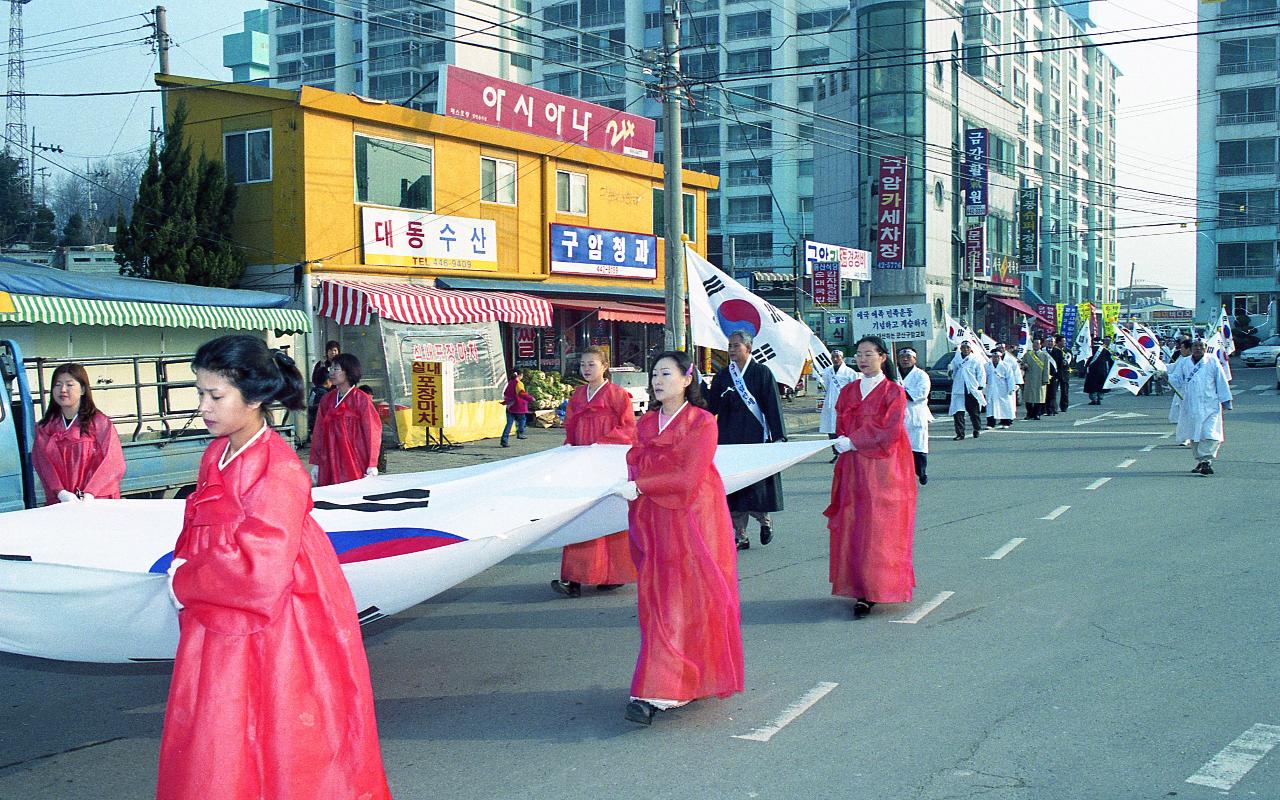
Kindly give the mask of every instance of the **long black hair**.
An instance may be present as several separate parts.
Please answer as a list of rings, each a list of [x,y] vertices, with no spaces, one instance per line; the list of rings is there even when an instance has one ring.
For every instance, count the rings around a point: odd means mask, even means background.
[[[279,350],[269,349],[261,339],[246,335],[228,335],[207,342],[198,349],[192,361],[192,370],[205,370],[219,375],[238,389],[246,403],[260,402],[264,407],[274,402],[294,411],[305,408],[304,380],[292,358]]]
[[[864,343],[868,343],[875,347],[878,352],[885,357],[882,367],[882,371],[889,380],[896,381],[898,378],[897,370],[894,364],[892,355],[888,347],[882,338],[874,335],[867,335],[860,338],[854,346],[855,362],[856,364],[856,353],[859,346]]]
[[[706,409],[706,403],[702,395],[701,380],[697,370],[693,366],[691,357],[683,351],[665,351],[656,355],[651,362],[649,388],[651,399],[649,410],[659,409],[662,405],[653,397],[652,376],[653,370],[660,361],[668,358],[674,360],[682,373],[691,377],[692,381],[685,391],[685,400],[691,405]]]

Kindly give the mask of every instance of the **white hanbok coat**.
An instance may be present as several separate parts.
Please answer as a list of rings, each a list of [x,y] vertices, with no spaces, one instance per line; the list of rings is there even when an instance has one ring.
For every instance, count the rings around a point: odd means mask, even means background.
[[[823,403],[820,413],[820,421],[819,432],[826,434],[836,433],[836,406],[841,390],[849,383],[858,379],[859,373],[844,363],[837,371],[834,365],[824,368],[818,377],[818,381],[824,391]]]
[[[1025,382],[1025,376],[1021,364],[1015,356],[1011,354],[1006,354],[1003,358],[1004,364],[1009,365],[1014,379],[1014,384],[1010,392],[1010,397],[1009,402],[1012,403],[1013,412],[1011,416],[1007,417],[1000,417],[1004,419],[1016,420],[1018,416],[1018,409],[1017,394],[1020,388]]]
[[[1002,359],[998,365],[993,360],[987,367],[987,394],[990,399],[987,409],[987,416],[999,420],[1013,420],[1016,408],[1017,375],[1013,367],[1007,359]]]
[[[913,452],[929,453],[928,427],[934,418],[928,407],[929,396],[931,389],[931,381],[926,370],[916,365],[904,378],[898,381],[908,395],[908,399],[904,418],[904,426],[907,431]]]
[[[1184,388],[1175,437],[1180,441],[1224,440],[1222,417],[1222,404],[1231,402],[1232,397],[1228,381],[1216,357],[1205,355],[1198,364],[1189,362],[1183,369]]]
[[[971,394],[976,398],[980,407],[985,406],[987,401],[982,389],[985,383],[984,366],[972,353],[968,358],[963,358],[957,353],[948,366],[948,370],[952,378],[951,396],[948,414],[952,415],[965,411],[965,394]]]
[[[1180,357],[1168,365],[1167,376],[1170,387],[1175,390],[1171,400],[1171,406],[1168,420],[1176,425],[1180,416],[1181,402],[1180,394],[1185,394],[1185,367],[1191,363],[1191,357]]]

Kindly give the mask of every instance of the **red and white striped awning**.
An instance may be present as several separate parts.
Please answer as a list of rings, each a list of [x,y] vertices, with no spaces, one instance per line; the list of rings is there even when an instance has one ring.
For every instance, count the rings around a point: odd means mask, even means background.
[[[415,324],[451,324],[496,321],[531,327],[552,327],[552,305],[544,299],[520,293],[449,290],[414,284],[321,280],[318,292],[317,314],[330,318],[341,324],[367,325],[374,314],[386,319]]]

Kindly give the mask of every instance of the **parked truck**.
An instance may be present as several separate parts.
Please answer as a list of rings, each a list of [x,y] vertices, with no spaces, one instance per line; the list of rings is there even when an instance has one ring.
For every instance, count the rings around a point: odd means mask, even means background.
[[[0,512],[31,508],[43,503],[44,495],[30,457],[37,423],[47,407],[49,379],[57,366],[71,360],[84,366],[89,374],[97,407],[111,418],[119,435],[127,467],[120,491],[126,497],[183,497],[193,489],[201,457],[212,438],[198,414],[191,354],[136,355],[77,359],[25,358],[15,340],[0,340],[0,446]],[[295,431],[289,414],[274,421],[276,428],[291,442]]]

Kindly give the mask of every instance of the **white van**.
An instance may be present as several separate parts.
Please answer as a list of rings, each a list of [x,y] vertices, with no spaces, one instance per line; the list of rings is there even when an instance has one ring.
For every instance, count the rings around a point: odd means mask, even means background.
[[[609,373],[611,382],[626,389],[631,398],[633,412],[637,415],[643,414],[648,408],[650,402],[647,373],[632,367],[611,367]]]

